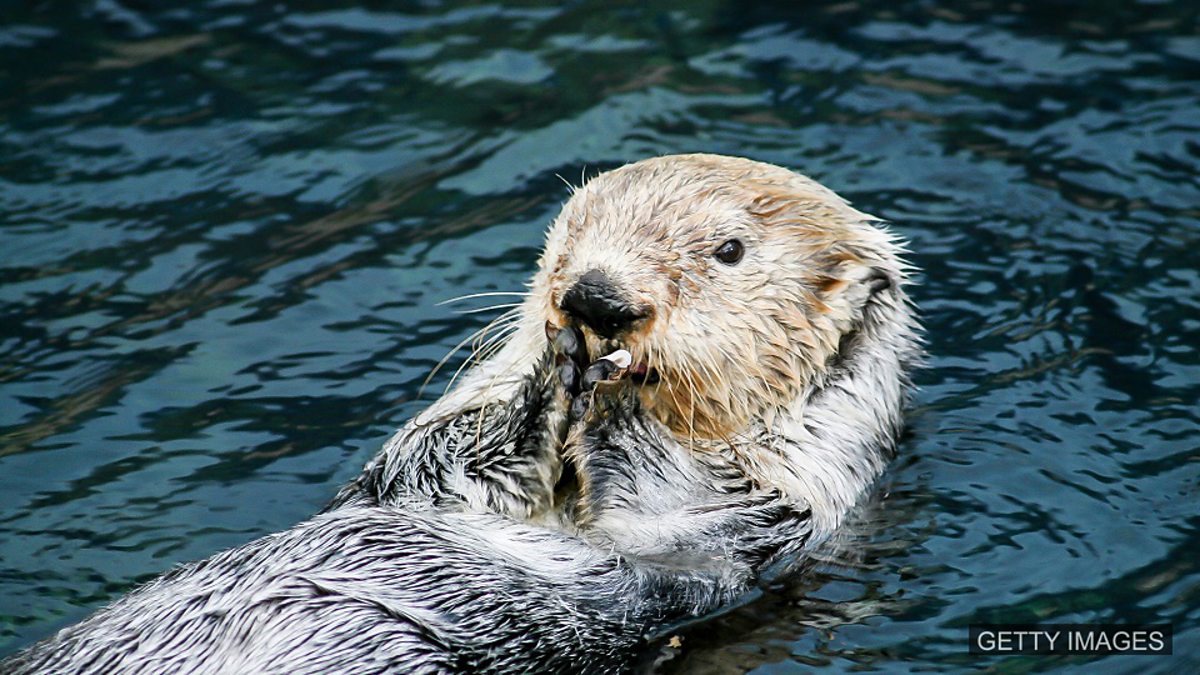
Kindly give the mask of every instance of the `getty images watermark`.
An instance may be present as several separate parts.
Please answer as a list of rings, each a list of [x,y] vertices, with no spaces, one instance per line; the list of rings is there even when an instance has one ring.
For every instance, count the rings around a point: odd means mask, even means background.
[[[1172,655],[1172,625],[1052,624],[976,624],[969,626],[970,653],[977,655],[1016,654],[1067,654],[1084,655],[1125,654]]]

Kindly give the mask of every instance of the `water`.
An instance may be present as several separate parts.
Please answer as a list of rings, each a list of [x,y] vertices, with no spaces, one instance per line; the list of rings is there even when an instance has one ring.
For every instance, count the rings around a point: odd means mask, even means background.
[[[917,3],[684,3],[652,9],[606,3],[526,6],[372,3],[365,9],[225,1],[123,4],[109,1],[8,7],[0,27],[0,655],[47,635],[168,567],[288,526],[319,509],[400,423],[423,407],[419,387],[434,362],[490,315],[460,315],[436,302],[465,292],[518,289],[533,268],[544,228],[579,176],[654,154],[695,150],[744,155],[801,169],[898,226],[924,273],[913,292],[928,326],[930,358],[902,450],[865,522],[857,563],[827,568],[745,610],[689,632],[668,670],[689,672],[924,671],[987,665],[999,671],[1181,672],[1200,668],[1200,357],[1200,41],[1196,3]],[[1175,657],[969,658],[966,624],[982,621],[1173,622]]]

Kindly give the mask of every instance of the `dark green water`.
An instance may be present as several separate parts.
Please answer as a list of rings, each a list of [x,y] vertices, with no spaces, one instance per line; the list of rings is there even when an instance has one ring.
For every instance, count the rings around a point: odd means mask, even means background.
[[[0,11],[0,655],[51,633],[178,561],[196,559],[297,522],[320,508],[402,422],[425,405],[417,391],[434,362],[491,315],[457,314],[436,302],[466,292],[518,289],[533,267],[545,227],[567,193],[561,181],[651,155],[692,150],[737,154],[798,168],[898,226],[924,273],[913,292],[928,325],[930,358],[906,438],[851,566],[834,567],[689,635],[674,665],[685,672],[922,671],[989,665],[998,671],[1195,672],[1200,666],[1200,424],[1200,44],[1197,3],[1041,2],[779,4],[695,1],[651,8],[608,2],[559,6],[368,2],[366,8],[243,2],[116,3],[8,3]],[[966,655],[966,624],[987,621],[1174,623],[1175,657],[975,658]]]

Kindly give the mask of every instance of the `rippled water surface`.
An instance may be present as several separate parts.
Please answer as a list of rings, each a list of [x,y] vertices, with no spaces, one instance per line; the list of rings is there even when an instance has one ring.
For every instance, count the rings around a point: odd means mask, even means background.
[[[913,292],[929,327],[929,358],[906,441],[865,524],[857,562],[830,567],[741,611],[690,631],[666,669],[701,673],[957,669],[981,663],[1009,673],[1041,670],[1187,672],[1200,667],[1200,180],[1200,41],[1196,3],[800,3],[690,2],[647,7],[608,2],[549,5],[370,2],[360,9],[319,2],[108,2],[11,4],[0,21],[0,655],[45,636],[168,567],[285,527],[317,511],[400,423],[427,403],[418,390],[436,360],[492,314],[459,314],[437,302],[467,292],[518,289],[533,269],[545,226],[580,176],[650,155],[691,150],[738,154],[800,169],[897,226],[924,272]],[[966,625],[986,621],[1174,623],[1175,657],[972,658],[966,654]]]

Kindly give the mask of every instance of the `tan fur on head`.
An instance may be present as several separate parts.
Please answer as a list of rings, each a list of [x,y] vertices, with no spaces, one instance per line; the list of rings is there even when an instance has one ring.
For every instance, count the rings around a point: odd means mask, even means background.
[[[830,190],[787,169],[740,158],[698,154],[661,157],[638,162],[597,176],[575,192],[552,227],[530,299],[545,311],[545,318],[563,326],[567,320],[558,307],[564,293],[589,269],[603,269],[633,303],[652,312],[619,340],[637,362],[647,363],[661,374],[661,382],[641,387],[642,403],[676,434],[697,439],[728,439],[795,400],[804,390],[821,385],[844,337],[856,328],[870,295],[870,283],[885,278],[894,285],[903,281],[903,266],[891,237]],[[744,258],[736,265],[725,265],[712,257],[718,246],[733,238],[745,244]],[[603,340],[589,333],[590,346],[595,350]]]

